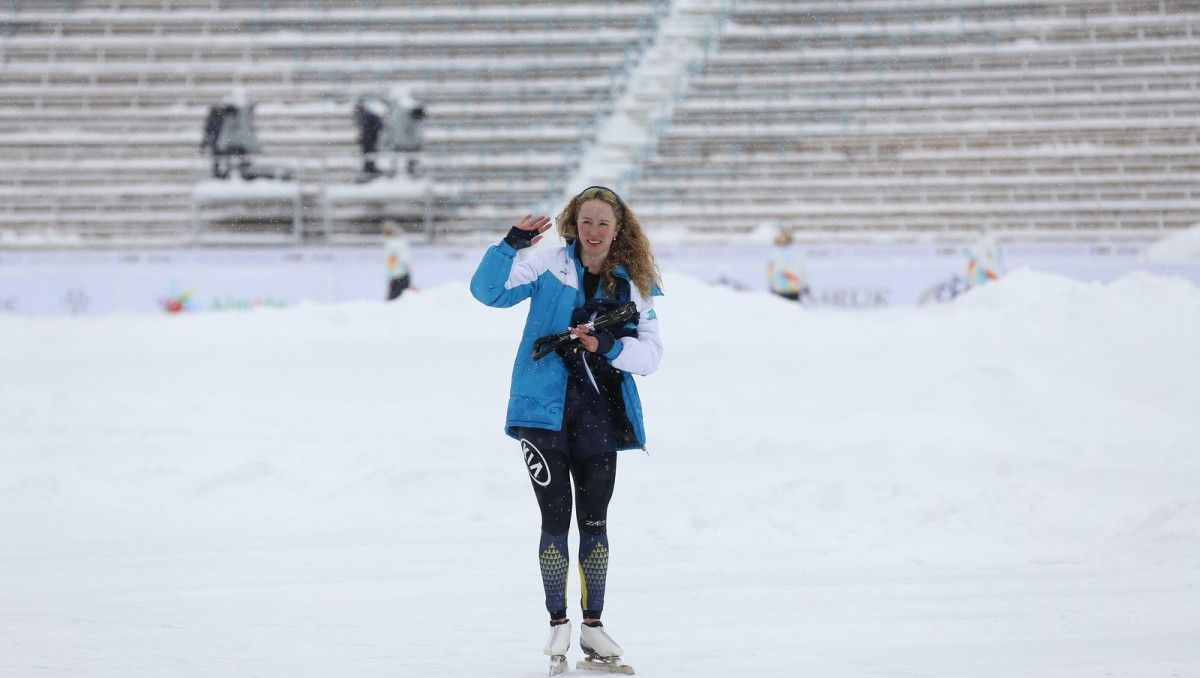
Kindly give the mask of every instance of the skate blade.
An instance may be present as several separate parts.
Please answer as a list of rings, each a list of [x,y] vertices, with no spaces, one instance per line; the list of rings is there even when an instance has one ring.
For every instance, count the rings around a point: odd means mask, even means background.
[[[549,676],[552,677],[564,673],[569,669],[564,655],[554,655],[550,657]]]
[[[596,657],[589,657],[577,662],[576,668],[582,670],[588,670],[622,674],[625,675],[634,675],[634,670],[632,666],[622,663],[619,658],[607,659]]]

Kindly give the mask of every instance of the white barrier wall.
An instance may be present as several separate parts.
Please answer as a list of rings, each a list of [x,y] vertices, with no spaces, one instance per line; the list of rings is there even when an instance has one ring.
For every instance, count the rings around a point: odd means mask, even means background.
[[[953,287],[962,288],[972,247],[956,244],[860,245],[801,246],[816,304],[843,307],[866,307],[915,304],[933,300]],[[999,245],[1007,272],[1025,268],[1061,274],[1082,281],[1109,282],[1133,270],[1186,277],[1200,286],[1200,264],[1168,266],[1145,261],[1146,243],[1095,244],[1073,243],[1022,243]],[[765,265],[771,248],[765,246],[746,247],[670,248],[656,252],[663,271],[683,271],[707,281],[727,284],[741,289],[766,291]]]
[[[0,252],[0,313],[35,315],[241,311],[264,307],[285,307],[304,302],[382,301],[386,298],[387,272],[382,246],[354,248],[206,249],[189,250]],[[915,304],[966,271],[969,246],[931,245],[839,245],[802,247],[818,305],[864,307]],[[1083,244],[1028,243],[1001,246],[1008,271],[1024,268],[1060,273],[1080,280],[1108,282],[1134,269],[1185,277],[1200,285],[1200,265],[1165,266],[1144,261],[1145,243]],[[655,248],[663,273],[685,273],[706,281],[752,291],[766,290],[765,268],[768,246],[669,246]],[[467,283],[485,247],[413,246],[413,284],[417,290],[452,282]]]
[[[147,313],[246,310],[263,307],[287,307],[303,301],[330,302],[385,298],[386,272],[382,249],[280,249],[181,250],[173,251],[0,252],[0,312],[36,315],[59,314],[101,314],[115,312]]]

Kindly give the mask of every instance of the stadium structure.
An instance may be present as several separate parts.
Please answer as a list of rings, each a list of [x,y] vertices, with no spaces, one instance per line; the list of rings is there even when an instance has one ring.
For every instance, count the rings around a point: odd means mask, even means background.
[[[388,221],[442,243],[472,238],[532,211],[552,213],[574,189],[593,183],[615,186],[651,228],[702,242],[735,241],[767,220],[810,242],[975,238],[982,228],[1005,239],[1152,240],[1200,221],[1200,4],[1190,0],[1022,1],[956,0],[2,0],[0,12],[0,247],[175,247],[201,243],[285,242],[338,243],[376,237]],[[384,96],[398,87],[416,94],[426,110],[419,178],[380,181],[354,188],[361,159],[350,114],[353,100]],[[260,166],[286,169],[277,175],[214,183],[199,141],[207,109],[237,90],[253,98]]]

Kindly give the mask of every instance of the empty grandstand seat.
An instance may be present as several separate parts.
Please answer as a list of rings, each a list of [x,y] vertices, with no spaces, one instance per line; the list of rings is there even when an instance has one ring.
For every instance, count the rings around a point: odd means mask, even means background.
[[[500,0],[381,3],[368,0],[130,0],[13,2],[0,6],[0,129],[13,132],[0,145],[0,161],[23,168],[0,178],[0,228],[85,232],[103,242],[141,237],[145,242],[187,242],[191,186],[208,178],[208,163],[199,146],[205,110],[240,86],[258,102],[255,117],[265,159],[296,167],[302,188],[305,229],[322,232],[321,184],[352,183],[360,162],[349,102],[405,85],[421,97],[427,112],[422,170],[436,188],[439,233],[467,231],[509,220],[513,212],[557,196],[563,183],[656,31],[664,3],[611,0],[546,3],[541,0]],[[146,187],[141,192],[115,191],[104,201],[104,214],[125,209],[137,219],[102,218],[75,197],[131,184]],[[340,230],[378,232],[380,217],[339,224]],[[50,207],[36,220],[25,207],[35,199]]]
[[[647,204],[643,216],[679,222],[703,235],[749,232],[766,219],[814,239],[890,233],[902,238],[924,233],[971,237],[983,226],[1020,236],[1134,237],[1195,222],[1200,162],[1196,162],[1200,53],[1194,48],[1200,13],[1193,2],[1118,2],[996,3],[985,0],[939,3],[869,0],[835,4],[811,0],[743,0],[734,4],[716,41],[690,64],[688,82],[668,114],[654,126],[652,142],[628,175],[630,201]]]

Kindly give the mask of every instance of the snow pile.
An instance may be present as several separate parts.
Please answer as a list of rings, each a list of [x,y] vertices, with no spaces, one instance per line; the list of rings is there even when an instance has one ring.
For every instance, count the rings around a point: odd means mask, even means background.
[[[1136,554],[1154,545],[1187,548],[1192,559],[1200,554],[1183,537],[1200,537],[1192,485],[1200,468],[1190,460],[1200,438],[1187,413],[1200,402],[1193,386],[1200,370],[1188,351],[1200,330],[1200,295],[1191,283],[1136,274],[1106,286],[1024,271],[967,295],[950,308],[869,313],[795,312],[776,299],[684,287],[680,318],[665,328],[697,342],[667,344],[675,352],[652,388],[671,388],[666,403],[689,403],[668,418],[667,442],[692,438],[678,453],[705,461],[685,466],[696,482],[726,496],[726,501],[696,502],[684,516],[723,516],[736,539],[794,536],[828,558],[844,550],[851,561],[862,557],[943,561],[1002,562]],[[714,336],[709,305],[714,294],[719,300],[720,338]],[[694,483],[682,482],[667,505],[684,500]],[[727,508],[748,505],[758,521],[736,527],[747,515]],[[1173,518],[1156,523],[1165,510]],[[754,480],[729,484],[729,477]]]
[[[947,306],[852,311],[809,309],[763,294],[738,292],[669,273],[659,308],[666,350],[660,372],[642,380],[650,453],[624,452],[610,519],[613,553],[607,621],[641,676],[908,675],[1058,678],[1107,671],[1124,676],[1196,675],[1200,654],[1188,632],[1200,622],[1200,459],[1200,388],[1200,290],[1186,281],[1135,273],[1105,286],[1020,270]],[[517,446],[501,434],[509,372],[525,309],[486,309],[455,283],[409,293],[393,304],[314,305],[231,314],[32,319],[0,316],[0,590],[7,620],[0,636],[0,675],[179,676],[533,676],[545,671],[543,615],[536,569],[537,511]]]
[[[1166,264],[1179,264],[1183,265],[1200,263],[1200,224],[1171,234],[1158,241],[1148,248],[1146,255],[1146,259],[1151,262]]]

